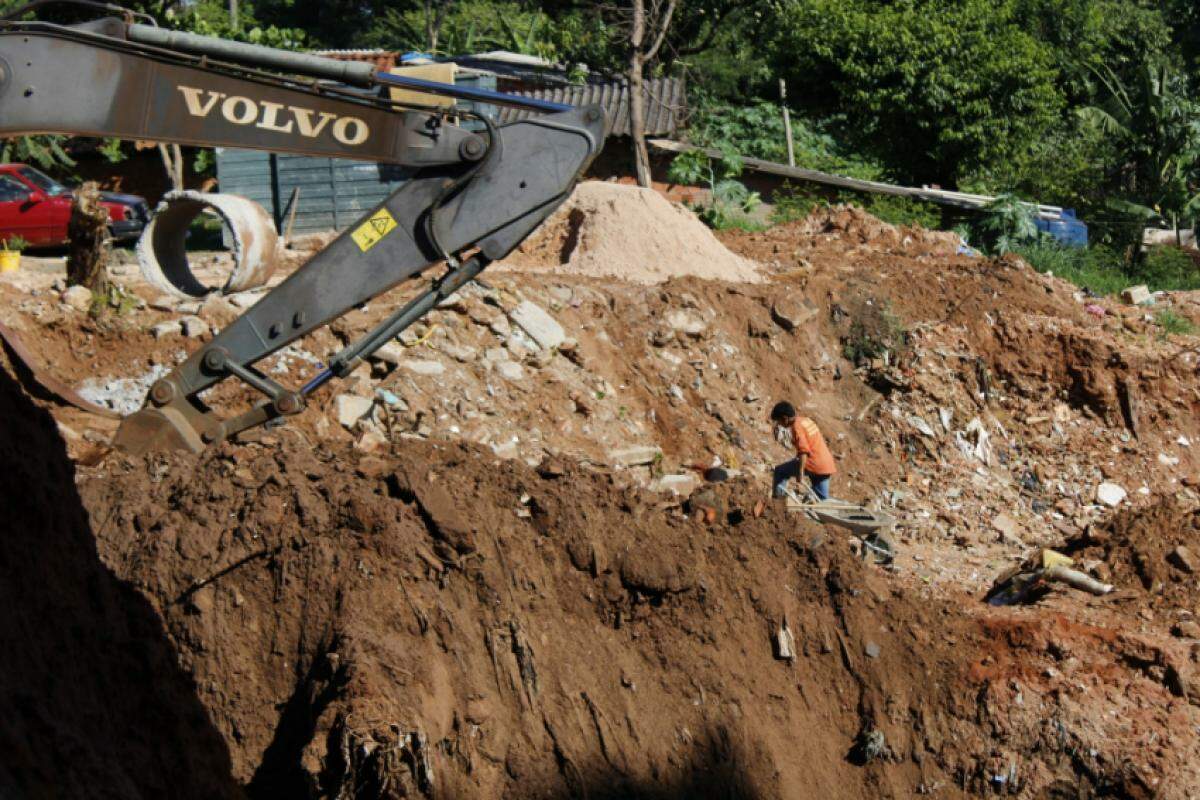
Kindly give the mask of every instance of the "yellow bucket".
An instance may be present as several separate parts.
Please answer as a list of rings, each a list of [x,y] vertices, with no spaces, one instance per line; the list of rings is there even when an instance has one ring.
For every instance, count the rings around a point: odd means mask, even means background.
[[[19,270],[21,253],[15,250],[0,250],[0,274]]]

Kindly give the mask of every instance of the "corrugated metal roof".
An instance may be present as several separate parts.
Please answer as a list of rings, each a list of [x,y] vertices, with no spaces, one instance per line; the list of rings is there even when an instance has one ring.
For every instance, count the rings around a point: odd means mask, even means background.
[[[520,95],[578,106],[600,104],[608,114],[609,128],[607,135],[629,135],[629,92],[627,83],[603,83],[553,87],[514,93]],[[683,78],[658,78],[645,81],[645,102],[646,134],[654,136],[671,135],[677,130],[686,112],[686,98]],[[503,107],[499,112],[499,122],[506,123],[533,116],[534,112]]]

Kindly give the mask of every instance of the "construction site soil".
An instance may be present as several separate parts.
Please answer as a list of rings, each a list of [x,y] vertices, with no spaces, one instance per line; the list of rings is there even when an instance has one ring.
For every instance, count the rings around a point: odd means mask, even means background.
[[[1200,551],[1198,338],[1161,332],[1151,310],[1087,296],[1018,260],[958,256],[952,235],[893,227],[841,206],[765,232],[719,234],[728,251],[755,263],[753,279],[703,280],[670,255],[631,281],[546,268],[583,258],[546,230],[525,255],[455,300],[289,423],[193,454],[127,456],[106,446],[117,422],[57,403],[9,353],[0,377],[6,532],[0,539],[0,795],[13,797],[622,798],[1194,797],[1200,784]],[[71,308],[50,269],[0,277],[0,317],[57,376],[76,385],[92,380],[95,400],[121,405],[238,314],[236,297],[195,306],[160,297],[120,266],[113,274],[144,302],[122,313]],[[793,400],[820,423],[840,466],[833,493],[895,516],[896,561],[884,566],[860,557],[857,539],[767,500],[771,465],[788,457],[765,418],[777,399]],[[1060,586],[1027,606],[991,607],[982,598],[995,577],[1042,547],[1056,547],[1117,591],[1097,598]],[[290,385],[405,299],[402,289],[273,357],[263,368]],[[252,399],[232,386],[205,398],[219,408]],[[730,470],[729,482],[702,485],[693,466]],[[1159,295],[1158,306],[1195,307],[1194,295]],[[655,202],[613,199],[654,212]]]

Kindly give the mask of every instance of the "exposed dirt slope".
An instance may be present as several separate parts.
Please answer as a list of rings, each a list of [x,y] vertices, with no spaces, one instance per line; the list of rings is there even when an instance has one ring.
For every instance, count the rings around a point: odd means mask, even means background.
[[[1151,776],[1176,776],[1190,748],[1140,754],[1115,735],[1117,723],[1076,707],[1050,667],[1065,648],[1080,659],[1071,680],[1091,681],[1134,651],[1166,660],[1162,645],[1015,615],[980,616],[955,601],[917,597],[850,556],[843,538],[775,510],[756,520],[748,508],[761,495],[746,483],[723,490],[725,519],[706,527],[656,497],[614,487],[609,476],[554,462],[536,470],[465,447],[406,443],[388,457],[362,457],[344,448],[314,449],[286,433],[273,444],[224,448],[206,457],[121,462],[82,485],[108,564],[154,604],[230,752],[233,776],[256,796],[600,797],[903,797],[936,789],[943,797],[985,791],[1000,779],[1036,792],[1067,784],[1134,792]],[[1130,675],[1118,704],[1158,725],[1193,724],[1194,708],[1173,701],[1161,681]],[[795,662],[777,659],[773,638],[785,619],[795,638]]]

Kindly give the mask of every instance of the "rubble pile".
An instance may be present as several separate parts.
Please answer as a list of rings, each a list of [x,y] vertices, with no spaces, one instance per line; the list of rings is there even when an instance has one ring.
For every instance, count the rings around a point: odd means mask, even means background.
[[[170,711],[147,725],[170,740],[192,719],[203,749],[176,763],[152,741],[132,745],[134,778],[100,746],[88,752],[91,773],[117,796],[154,796],[165,780],[150,764],[170,762],[175,778],[206,769],[205,796],[234,796],[224,780],[253,796],[636,796],[666,787],[664,796],[832,796],[984,795],[1185,797],[1200,781],[1200,643],[1193,570],[1200,567],[1200,389],[1197,338],[1165,330],[1159,312],[1197,308],[1195,294],[1155,294],[1143,306],[1090,297],[1014,258],[991,260],[960,253],[955,236],[887,225],[852,207],[835,207],[782,227],[681,241],[633,227],[701,224],[652,193],[585,183],[571,204],[501,270],[454,296],[344,379],[310,396],[306,412],[195,456],[128,457],[106,449],[115,423],[23,393],[4,375],[13,418],[10,453],[32,446],[18,437],[40,431],[39,451],[58,461],[24,479],[70,501],[73,516],[21,516],[29,536],[11,539],[0,560],[38,601],[9,620],[30,638],[30,666],[6,692],[30,692],[30,676],[87,658],[32,622],[54,600],[35,588],[54,585],[53,559],[33,559],[31,541],[62,542],[68,558],[95,561],[77,573],[105,599],[95,624],[124,626],[127,644],[157,625],[150,662],[169,662]],[[123,272],[124,300],[82,308],[48,270],[0,277],[0,316],[41,360],[95,401],[119,407],[262,295],[183,302],[162,297]],[[833,495],[895,516],[897,557],[886,566],[860,559],[857,539],[767,501],[770,468],[789,456],[766,419],[780,398],[817,420],[839,464]],[[259,368],[285,385],[298,386],[412,295],[411,285],[379,298],[265,360]],[[1056,584],[1031,604],[997,608],[982,602],[995,577],[1052,547],[1116,591],[1095,597]],[[99,679],[136,704],[151,704],[114,658],[100,659]],[[226,381],[204,400],[231,413],[260,398]],[[61,732],[42,726],[43,737],[19,750],[33,775]],[[71,694],[54,691],[46,714],[60,719]],[[720,466],[730,480],[706,485],[705,470]],[[22,699],[20,730],[39,712]]]

